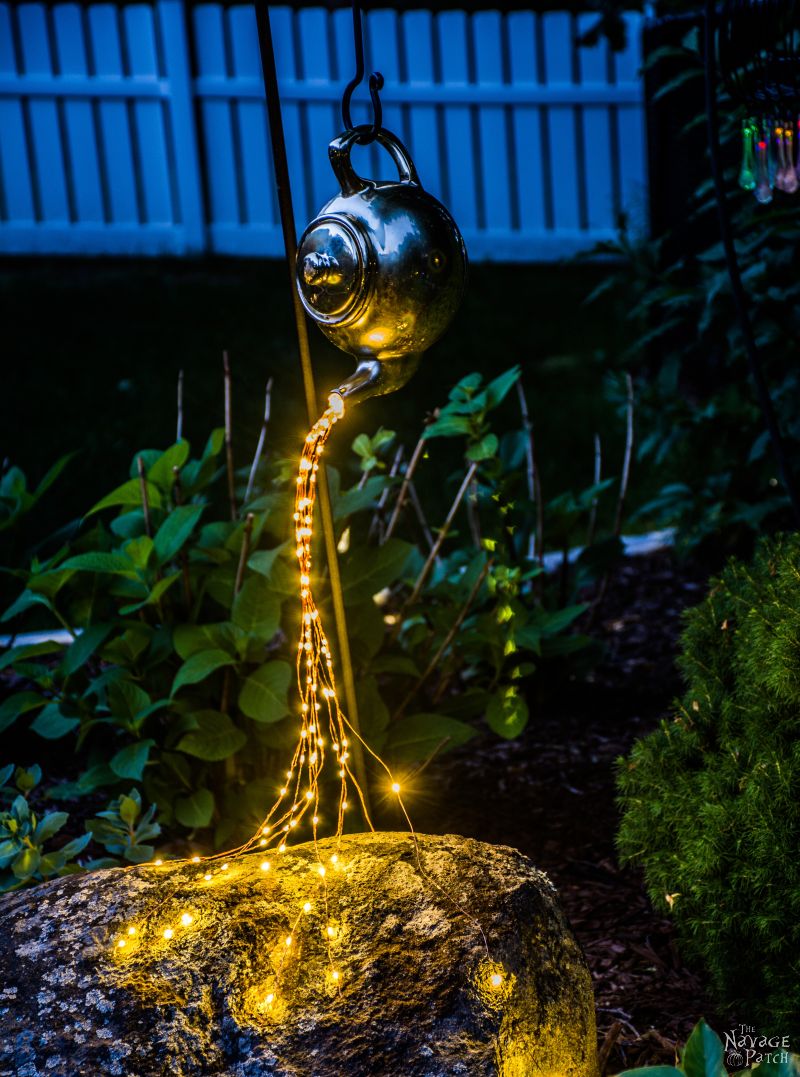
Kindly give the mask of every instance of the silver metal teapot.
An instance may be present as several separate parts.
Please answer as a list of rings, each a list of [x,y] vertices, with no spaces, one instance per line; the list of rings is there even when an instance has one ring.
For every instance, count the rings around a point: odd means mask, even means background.
[[[303,307],[335,345],[355,357],[359,366],[335,391],[341,396],[362,399],[391,392],[405,384],[419,365],[422,354],[445,332],[460,304],[466,280],[467,258],[464,242],[455,221],[442,204],[423,189],[407,150],[396,136],[381,128],[375,139],[388,151],[398,168],[398,181],[368,180],[357,175],[350,161],[351,148],[369,128],[357,127],[337,137],[329,146],[329,159],[342,191],[327,203],[301,236],[296,261],[296,281]]]

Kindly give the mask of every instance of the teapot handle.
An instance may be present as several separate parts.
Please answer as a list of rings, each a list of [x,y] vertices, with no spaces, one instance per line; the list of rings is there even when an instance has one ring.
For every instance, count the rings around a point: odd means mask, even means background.
[[[369,181],[363,179],[355,171],[350,160],[352,146],[359,141],[361,136],[371,131],[370,125],[359,125],[335,138],[329,145],[329,158],[335,175],[345,196],[352,195],[365,188]],[[390,154],[398,170],[400,182],[422,187],[411,157],[402,142],[395,135],[381,127],[375,138]]]

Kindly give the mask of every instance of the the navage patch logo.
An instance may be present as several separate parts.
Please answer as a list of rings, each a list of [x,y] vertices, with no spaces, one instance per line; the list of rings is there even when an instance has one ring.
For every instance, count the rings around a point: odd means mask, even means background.
[[[774,1064],[788,1063],[790,1059],[790,1045],[788,1036],[766,1036],[758,1034],[754,1026],[740,1025],[738,1027],[726,1032],[724,1045],[727,1065],[734,1068],[739,1068],[753,1064],[763,1063]]]

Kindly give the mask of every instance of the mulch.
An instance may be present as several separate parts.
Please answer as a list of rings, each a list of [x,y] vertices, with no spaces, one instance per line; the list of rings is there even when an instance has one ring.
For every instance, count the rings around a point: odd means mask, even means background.
[[[618,822],[614,781],[615,759],[628,752],[633,741],[656,726],[682,688],[675,664],[683,610],[702,599],[707,575],[699,566],[682,564],[669,552],[662,553],[630,559],[620,568],[597,613],[595,627],[606,643],[606,656],[587,683],[568,685],[557,699],[532,712],[528,730],[516,741],[502,742],[487,737],[445,757],[428,768],[425,786],[439,791],[422,818],[415,807],[415,824],[517,847],[552,878],[576,936],[584,950],[594,982],[602,1073],[614,1074],[634,1066],[675,1062],[676,1044],[682,1044],[701,1015],[719,1030],[730,1026],[730,1015],[721,1016],[705,993],[702,972],[684,964],[671,923],[652,909],[639,871],[619,866],[614,843]]]

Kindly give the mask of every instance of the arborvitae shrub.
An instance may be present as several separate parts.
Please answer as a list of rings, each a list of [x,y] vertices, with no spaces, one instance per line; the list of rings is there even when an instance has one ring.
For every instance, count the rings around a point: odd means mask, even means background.
[[[679,663],[688,688],[674,718],[635,744],[629,757],[618,762],[618,784],[622,817],[618,843],[623,860],[643,865],[648,890],[655,905],[674,917],[686,957],[704,964],[718,999],[742,1020],[800,1042],[800,535],[788,535],[761,542],[752,565],[731,561],[702,603],[687,613]]]

